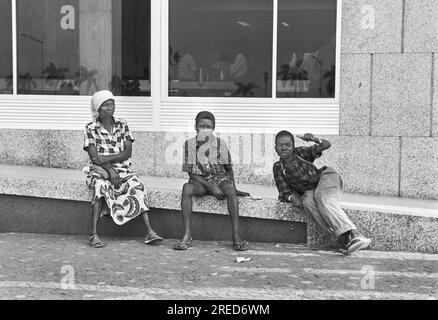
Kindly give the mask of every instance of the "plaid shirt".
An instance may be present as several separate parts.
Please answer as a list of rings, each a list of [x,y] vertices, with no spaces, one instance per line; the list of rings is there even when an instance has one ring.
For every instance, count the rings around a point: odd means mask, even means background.
[[[203,176],[208,181],[217,181],[222,178],[230,178],[229,173],[232,169],[232,165],[231,156],[227,147],[226,142],[222,139],[212,136],[211,142],[209,141],[197,141],[197,137],[192,138],[184,142],[184,150],[183,152],[184,156],[182,168],[182,171],[191,174]]]
[[[111,155],[121,153],[124,149],[124,142],[129,141],[133,142],[135,140],[133,135],[129,130],[127,122],[122,119],[114,118],[115,125],[111,133],[105,129],[98,119],[96,121],[89,123],[85,126],[84,150],[87,151],[89,146],[93,145],[97,148],[98,155]],[[112,166],[119,172],[124,172],[128,173],[131,165],[131,160],[129,159],[119,163],[112,163]]]
[[[274,163],[273,172],[276,185],[279,192],[279,200],[286,200],[295,191],[302,193],[308,190],[311,190],[316,188],[319,182],[320,177],[322,173],[326,168],[325,166],[319,169],[312,163],[321,156],[321,153],[316,153],[317,144],[310,147],[296,147],[295,152],[298,157],[290,162],[286,163],[281,159],[278,162]]]

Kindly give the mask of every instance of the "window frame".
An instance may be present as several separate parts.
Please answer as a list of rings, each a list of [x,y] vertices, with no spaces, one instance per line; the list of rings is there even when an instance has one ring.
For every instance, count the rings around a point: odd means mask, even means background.
[[[168,96],[168,59],[169,27],[168,23],[169,15],[169,0],[151,0],[151,62],[150,69],[151,93],[150,97],[142,96],[117,96],[117,105],[128,106],[119,116],[131,119],[148,116],[152,119],[139,121],[137,125],[131,126],[135,131],[185,131],[180,128],[166,128],[162,120],[166,107],[182,108],[196,106],[209,106],[213,107],[230,106],[238,106],[242,108],[250,108],[254,106],[268,110],[273,107],[286,109],[288,106],[301,111],[312,108],[328,112],[331,118],[337,117],[337,124],[332,118],[329,129],[314,133],[332,134],[339,135],[340,81],[341,42],[342,36],[341,32],[342,10],[343,0],[337,0],[336,25],[336,71],[335,98],[276,98],[276,81],[272,81],[272,91],[273,97],[266,98],[262,97],[253,98],[235,97],[188,97]],[[0,110],[4,109],[12,114],[14,109],[10,106],[35,105],[39,114],[46,114],[45,108],[56,104],[69,106],[78,110],[75,114],[80,120],[89,119],[89,111],[88,107],[91,96],[38,95],[17,94],[17,14],[16,0],[10,0],[12,4],[12,45],[13,77],[13,94],[0,94]],[[66,130],[66,125],[56,125],[51,118],[47,121],[39,120],[41,123],[30,124],[31,120],[27,118],[28,124],[20,125],[18,121],[11,124],[6,121],[0,124],[0,128],[25,128]],[[278,0],[273,0],[273,62],[272,79],[276,79],[277,52]],[[83,128],[72,124],[69,129],[77,130]],[[322,120],[318,118],[315,122],[315,127]],[[240,131],[231,129],[226,132]],[[58,112],[62,116],[64,109]],[[65,118],[69,117],[67,112]],[[53,124],[52,128],[48,123]]]
[[[44,120],[38,120],[34,124],[30,124],[30,119],[26,119],[26,122],[21,125],[17,122],[12,123],[8,122],[0,124],[0,128],[11,129],[44,129],[53,130],[71,129],[75,130],[82,129],[83,125],[90,119],[89,106],[91,95],[48,95],[18,94],[17,90],[18,78],[17,25],[17,0],[10,0],[12,5],[12,55],[13,67],[12,71],[13,75],[13,93],[0,95],[0,109],[4,108],[8,111],[14,106],[27,106],[32,103],[38,110],[35,115],[49,114],[50,119]],[[122,105],[126,110],[121,112],[119,116],[131,118],[141,117],[150,110],[152,121],[140,120],[137,125],[130,126],[139,131],[153,130],[157,130],[159,124],[153,118],[153,111],[152,93],[155,88],[152,79],[152,74],[156,74],[157,71],[152,62],[152,57],[153,51],[151,47],[151,96],[117,96],[117,105]],[[54,122],[52,127],[52,123],[53,105],[62,105],[72,109],[78,110],[77,112],[69,111],[79,118],[80,126],[74,120],[70,128],[66,128],[65,123],[58,125]],[[159,31],[152,29],[157,27],[152,21],[155,17],[152,13],[152,9],[157,6],[157,1],[151,0],[151,33],[151,37]],[[60,109],[58,114],[62,115],[64,110]],[[151,46],[154,43],[151,38]],[[67,118],[70,114],[65,114]],[[130,123],[135,122],[131,120]]]
[[[172,103],[177,101],[181,103],[197,102],[208,103],[224,103],[225,101],[233,104],[239,102],[244,104],[251,103],[262,104],[266,103],[273,104],[326,104],[328,105],[339,104],[340,79],[341,33],[342,7],[342,0],[337,0],[336,23],[336,65],[335,98],[277,98],[276,81],[272,81],[272,97],[260,97],[248,98],[238,97],[234,98],[228,97],[181,97],[168,95],[169,87],[168,77],[162,77],[161,87],[163,88],[160,98],[164,102]],[[278,4],[279,0],[273,0],[273,19],[272,68],[271,79],[277,79],[277,66],[278,10]],[[163,0],[161,13],[162,19],[161,29],[162,44],[161,51],[164,53],[168,52],[169,42],[169,0]],[[169,71],[167,59],[160,70],[163,75],[167,75]]]

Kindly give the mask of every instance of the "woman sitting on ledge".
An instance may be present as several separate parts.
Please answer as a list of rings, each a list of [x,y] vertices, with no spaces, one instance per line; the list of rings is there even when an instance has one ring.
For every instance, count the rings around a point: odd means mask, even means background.
[[[129,130],[126,120],[114,118],[115,104],[114,96],[110,91],[102,90],[93,95],[91,102],[92,121],[85,126],[86,135],[84,143],[84,150],[87,151],[92,163],[83,170],[87,175],[87,184],[90,189],[94,189],[94,194],[92,205],[91,235],[89,239],[89,245],[95,248],[104,247],[97,234],[98,221],[101,216],[109,214],[117,225],[122,225],[141,214],[146,230],[145,244],[149,244],[164,240],[152,230],[148,217],[147,191],[134,172],[130,171],[133,136]]]

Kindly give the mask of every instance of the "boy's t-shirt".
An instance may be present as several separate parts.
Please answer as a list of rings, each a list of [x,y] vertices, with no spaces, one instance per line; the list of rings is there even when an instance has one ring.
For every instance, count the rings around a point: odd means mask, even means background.
[[[317,144],[310,147],[299,147],[295,148],[297,158],[291,161],[286,162],[281,159],[274,164],[273,169],[274,178],[279,192],[279,199],[284,200],[295,191],[302,193],[308,190],[315,189],[317,186],[322,173],[326,168],[325,166],[319,169],[312,163],[323,154],[321,153],[317,153]]]
[[[202,176],[208,181],[218,181],[223,178],[230,178],[229,172],[232,170],[232,163],[231,156],[225,141],[212,135],[211,138],[204,141],[198,141],[197,137],[195,137],[185,141],[184,146],[182,171],[190,174],[194,174]]]

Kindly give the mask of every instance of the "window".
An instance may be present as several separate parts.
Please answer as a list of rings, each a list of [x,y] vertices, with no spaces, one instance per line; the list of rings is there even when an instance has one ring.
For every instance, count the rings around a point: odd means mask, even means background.
[[[334,98],[335,88],[336,34],[336,0],[278,0],[278,30],[277,73],[277,97]]]
[[[115,95],[150,96],[150,1],[136,0],[104,0],[94,1],[72,0],[17,0],[17,36],[18,94],[27,94],[92,95],[96,90],[111,89]]]
[[[315,98],[335,98],[336,52],[337,0],[169,0],[169,96],[222,97]],[[273,31],[274,11],[274,3],[278,6],[277,29]],[[276,74],[275,94],[272,93],[271,77]],[[277,48],[272,48],[273,36],[277,36]],[[277,62],[275,74],[272,69],[274,54]]]
[[[272,46],[273,24],[273,0],[169,0],[169,96],[226,97],[272,97]]]
[[[12,17],[11,0],[0,0],[0,94],[10,94],[13,92],[12,65]]]

